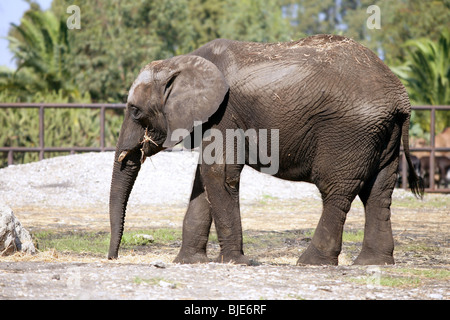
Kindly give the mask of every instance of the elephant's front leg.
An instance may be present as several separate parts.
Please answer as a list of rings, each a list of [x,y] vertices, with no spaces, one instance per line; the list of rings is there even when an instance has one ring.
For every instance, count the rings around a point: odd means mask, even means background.
[[[211,211],[216,229],[220,247],[220,253],[217,262],[225,263],[232,262],[238,264],[250,264],[250,260],[243,254],[243,241],[239,202],[239,188],[240,174],[244,165],[236,164],[215,164],[211,165],[201,164],[201,173],[207,198],[211,206]]]
[[[183,223],[182,246],[180,251],[174,262],[179,263],[205,263],[209,262],[206,252],[206,248],[212,221],[211,210],[210,204],[205,191],[200,173],[200,165],[198,165],[196,171],[193,187],[188,208]]]

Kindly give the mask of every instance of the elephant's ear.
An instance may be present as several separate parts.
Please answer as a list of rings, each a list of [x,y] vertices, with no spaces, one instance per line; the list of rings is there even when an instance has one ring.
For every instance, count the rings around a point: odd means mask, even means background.
[[[197,56],[184,55],[171,58],[166,66],[170,71],[169,75],[165,81],[164,94],[164,111],[167,124],[167,137],[162,146],[166,148],[172,147],[192,132],[194,125],[208,121],[208,118],[215,113],[224,99],[229,87],[221,71],[211,62],[201,57]],[[172,138],[172,133],[178,129],[182,129],[176,132]]]

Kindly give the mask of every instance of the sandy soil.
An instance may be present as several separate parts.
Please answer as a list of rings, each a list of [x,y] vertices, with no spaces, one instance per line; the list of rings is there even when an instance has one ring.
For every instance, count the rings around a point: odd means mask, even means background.
[[[160,246],[150,246],[134,252],[123,252],[117,261],[108,261],[105,256],[72,254],[53,251],[41,252],[33,256],[18,254],[0,258],[0,299],[263,299],[427,299],[450,300],[450,264],[449,251],[450,217],[450,195],[427,195],[422,202],[402,190],[395,190],[392,209],[392,222],[396,248],[394,254],[396,266],[351,266],[352,262],[359,252],[362,243],[354,242],[344,243],[338,267],[299,267],[294,264],[309,242],[308,232],[316,226],[321,214],[321,201],[315,187],[307,184],[287,183],[247,171],[242,180],[243,197],[241,205],[246,254],[255,261],[255,266],[239,266],[227,264],[179,265],[172,262],[180,247],[179,241]],[[32,233],[42,230],[54,230],[60,232],[109,231],[108,194],[111,172],[111,154],[65,156],[29,165],[15,166],[0,170],[0,200],[8,203],[24,227]],[[168,227],[181,229],[196,161],[192,155],[172,154],[153,159],[140,175],[130,200],[125,225],[126,230]],[[348,215],[345,231],[364,230],[364,211],[360,201],[356,199]],[[218,248],[217,244],[211,243],[208,248],[208,257],[215,258]]]
[[[0,298],[5,299],[284,299],[450,299],[450,275],[428,277],[427,273],[433,271],[438,274],[449,270],[449,214],[445,208],[394,208],[392,217],[396,249],[395,253],[396,265],[359,267],[350,265],[360,250],[360,243],[344,245],[338,267],[299,267],[294,265],[298,256],[307,246],[308,239],[303,236],[306,230],[314,228],[320,216],[321,204],[316,200],[300,200],[282,201],[274,199],[264,199],[252,204],[244,205],[242,209],[243,223],[246,237],[256,238],[268,232],[284,239],[283,245],[275,246],[268,242],[268,246],[248,247],[248,255],[257,263],[249,267],[211,263],[203,265],[180,265],[171,263],[179,249],[179,243],[122,255],[118,261],[108,261],[105,257],[73,255],[49,251],[32,256],[17,255],[0,259]],[[107,231],[109,227],[107,208],[83,208],[79,209],[23,207],[14,210],[24,226],[33,226],[31,230]],[[127,216],[126,230],[166,227],[181,229],[184,207],[147,207],[133,207]],[[363,230],[364,220],[362,207],[357,201],[348,215],[346,230]],[[217,245],[211,244],[208,249],[210,258],[214,258],[218,251]],[[383,283],[384,279],[399,279],[399,284],[387,285]],[[443,196],[432,196],[427,201],[435,201]]]

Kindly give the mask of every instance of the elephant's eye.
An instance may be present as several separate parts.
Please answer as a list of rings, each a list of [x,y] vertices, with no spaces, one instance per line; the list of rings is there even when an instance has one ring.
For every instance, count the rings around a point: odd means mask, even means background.
[[[130,112],[133,118],[137,120],[139,119],[142,113],[140,109],[137,107],[133,105],[131,105],[130,108]]]

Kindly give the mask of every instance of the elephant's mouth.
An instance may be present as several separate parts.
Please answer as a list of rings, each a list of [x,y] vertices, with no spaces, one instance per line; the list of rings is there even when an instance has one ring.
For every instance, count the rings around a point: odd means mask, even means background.
[[[167,149],[157,144],[148,134],[148,130],[146,127],[143,139],[139,144],[140,147],[141,157],[140,161],[142,165],[145,162],[146,158],[151,156],[155,154],[160,151]],[[121,162],[126,158],[128,154],[129,154],[134,150],[125,150],[120,153],[120,154],[117,161]]]

